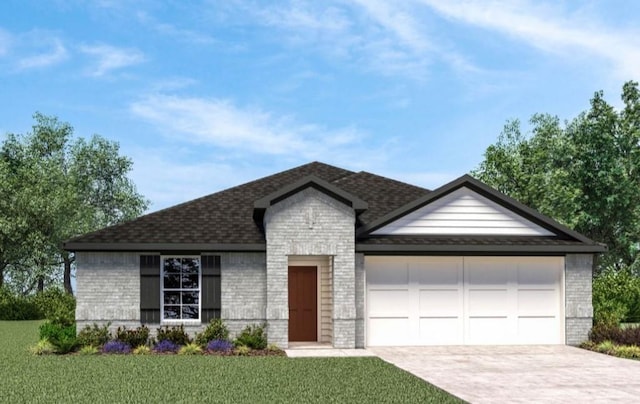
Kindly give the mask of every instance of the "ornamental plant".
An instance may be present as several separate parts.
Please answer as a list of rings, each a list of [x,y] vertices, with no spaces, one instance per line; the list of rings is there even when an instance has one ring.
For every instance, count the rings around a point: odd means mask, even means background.
[[[100,326],[94,322],[92,326],[86,325],[78,334],[77,338],[78,344],[82,347],[92,346],[93,347],[100,348],[110,340],[110,333],[108,329],[110,323]]]
[[[103,346],[102,351],[103,353],[112,354],[128,354],[131,352],[131,348],[128,344],[121,341],[114,340],[108,342]]]
[[[206,350],[210,351],[215,352],[229,352],[233,350],[234,346],[230,341],[222,339],[216,339],[211,341],[207,344]]]
[[[153,349],[154,352],[159,353],[175,353],[179,351],[180,347],[181,346],[169,340],[164,339],[157,343]]]
[[[243,329],[241,333],[237,336],[236,341],[236,346],[245,346],[250,348],[259,350],[267,348],[267,337],[264,331],[264,325],[249,325]]]
[[[202,349],[198,344],[194,343],[190,343],[186,345],[181,347],[178,352],[179,355],[197,355],[202,353]]]
[[[176,326],[167,326],[161,327],[157,329],[157,340],[160,341],[167,340],[172,342],[177,345],[186,345],[192,341],[184,329],[184,325],[180,324],[182,325]]]
[[[195,341],[199,346],[205,347],[210,341],[215,340],[229,340],[229,331],[222,319],[212,319],[207,326],[201,333],[197,333],[195,337]]]
[[[136,347],[147,344],[149,337],[149,328],[143,325],[134,329],[127,329],[125,325],[117,328],[115,339],[127,343],[131,347]]]

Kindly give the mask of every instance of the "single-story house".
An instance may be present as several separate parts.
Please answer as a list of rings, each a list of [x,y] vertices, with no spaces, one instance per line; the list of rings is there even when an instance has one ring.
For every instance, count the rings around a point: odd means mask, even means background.
[[[466,175],[433,191],[366,172],[354,172],[316,161],[66,241],[64,248],[77,254],[77,320],[79,328],[86,324],[111,322],[113,326],[151,326],[183,324],[194,333],[213,318],[222,318],[233,333],[250,324],[266,323],[269,342],[284,348],[297,341],[312,341],[342,348],[393,345],[508,344],[577,344],[586,339],[592,323],[592,272],[595,255],[607,248]]]

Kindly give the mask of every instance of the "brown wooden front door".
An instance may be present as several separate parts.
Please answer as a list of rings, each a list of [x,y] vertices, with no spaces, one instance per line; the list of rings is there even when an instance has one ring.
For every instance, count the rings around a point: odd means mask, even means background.
[[[289,322],[289,341],[317,341],[317,267],[305,266],[290,266],[288,272]]]

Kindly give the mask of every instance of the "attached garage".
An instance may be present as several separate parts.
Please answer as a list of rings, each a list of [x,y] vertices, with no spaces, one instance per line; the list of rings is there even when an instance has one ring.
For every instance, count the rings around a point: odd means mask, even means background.
[[[411,346],[424,345],[543,344],[565,344],[563,287],[564,257],[442,256],[369,256],[365,258],[366,282],[366,337],[368,346],[407,345]]]

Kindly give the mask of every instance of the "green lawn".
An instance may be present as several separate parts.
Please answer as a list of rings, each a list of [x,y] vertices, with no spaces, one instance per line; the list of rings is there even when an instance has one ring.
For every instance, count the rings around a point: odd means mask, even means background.
[[[123,356],[109,355],[87,356],[32,356],[26,349],[37,341],[37,328],[40,322],[0,322],[0,401],[9,403],[36,402],[62,403],[163,402],[294,402],[351,403],[356,402],[439,403],[460,402],[458,399],[377,358],[314,358],[179,356],[175,355],[155,356]]]

